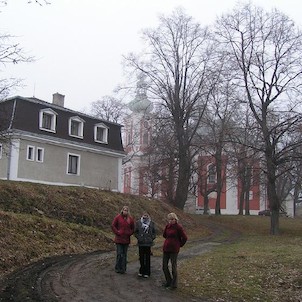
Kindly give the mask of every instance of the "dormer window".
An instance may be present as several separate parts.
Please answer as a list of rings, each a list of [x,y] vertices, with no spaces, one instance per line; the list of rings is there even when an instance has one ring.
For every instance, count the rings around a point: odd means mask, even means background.
[[[69,120],[69,135],[74,137],[83,138],[84,120],[79,117],[71,117]]]
[[[39,127],[42,131],[43,130],[51,132],[56,132],[56,119],[57,113],[51,109],[47,108],[49,109],[46,109],[40,110],[39,119]]]
[[[107,144],[108,142],[108,132],[109,128],[105,125],[102,123],[98,124],[96,124],[94,128],[94,139],[96,142],[103,143]]]

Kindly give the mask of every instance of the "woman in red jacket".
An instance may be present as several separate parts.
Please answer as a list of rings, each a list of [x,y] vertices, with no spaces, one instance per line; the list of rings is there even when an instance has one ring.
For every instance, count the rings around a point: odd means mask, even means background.
[[[178,222],[178,216],[174,213],[170,213],[167,215],[168,223],[164,229],[163,236],[165,239],[163,246],[163,270],[165,277],[166,281],[164,284],[165,287],[172,289],[176,289],[178,280],[177,275],[177,259],[180,248],[185,244],[187,240],[187,236],[182,226]],[[172,270],[172,274],[170,273],[169,266],[169,261],[171,261]]]
[[[127,259],[127,255],[128,247],[130,243],[130,237],[134,232],[134,221],[130,214],[129,206],[123,206],[121,212],[114,219],[111,226],[115,236],[114,242],[116,243],[116,260],[115,271],[118,273],[124,274],[126,271]]]

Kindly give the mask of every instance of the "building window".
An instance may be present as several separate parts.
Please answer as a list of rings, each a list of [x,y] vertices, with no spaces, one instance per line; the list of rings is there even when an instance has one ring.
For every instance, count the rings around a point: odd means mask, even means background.
[[[37,147],[36,157],[36,161],[39,162],[43,162],[44,160],[44,148]]]
[[[69,135],[72,136],[80,138],[83,138],[83,134],[84,122],[81,118],[77,117],[73,117],[69,119]]]
[[[215,164],[210,164],[208,167],[208,183],[212,183],[212,184],[216,183],[216,168]]]
[[[27,149],[27,160],[34,161],[35,159],[35,147],[33,146],[29,146],[28,144]]]
[[[3,149],[2,144],[0,144],[0,159],[2,159],[2,157]]]
[[[78,175],[80,174],[80,156],[75,154],[68,154],[67,172],[67,174]]]
[[[103,124],[96,124],[94,130],[94,139],[96,142],[105,143],[107,144],[108,142],[108,127]]]
[[[55,112],[51,109],[44,109],[40,111],[39,122],[39,127],[42,131],[43,130],[51,132],[55,132],[56,130],[56,119],[57,113]]]

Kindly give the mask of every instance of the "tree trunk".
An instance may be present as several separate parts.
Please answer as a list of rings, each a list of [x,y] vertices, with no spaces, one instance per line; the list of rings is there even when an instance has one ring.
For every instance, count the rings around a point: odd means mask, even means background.
[[[215,215],[221,215],[220,200],[220,194],[219,196],[217,192],[217,195],[215,207]]]
[[[249,190],[246,190],[245,193],[245,215],[250,215],[249,206]]]
[[[215,213],[216,215],[220,215],[221,213],[220,202],[221,198],[222,186],[222,150],[218,148],[218,149],[215,155],[216,163],[217,182],[217,195],[215,209]]]
[[[183,209],[187,199],[189,187],[190,177],[190,158],[187,154],[187,156],[180,156],[179,159],[179,174],[177,184],[175,197],[174,202],[175,206],[180,209]]]
[[[278,235],[279,233],[279,211],[275,210],[272,210],[271,213],[271,228],[270,233],[273,235]]]
[[[170,164],[169,166],[168,175],[168,180],[166,186],[166,197],[169,203],[174,203],[174,182],[175,172],[173,167],[174,166]]]
[[[245,200],[245,215],[250,215],[249,201],[251,185],[251,174],[252,168],[249,166],[247,166],[245,170],[246,171],[245,174],[246,176],[244,182]]]
[[[239,211],[238,215],[243,215],[243,211],[244,199],[244,187],[242,184],[239,200]]]
[[[204,210],[203,214],[205,215],[209,214],[209,201],[208,194],[205,194],[204,199]]]
[[[270,233],[273,235],[278,235],[279,233],[279,220],[280,202],[278,196],[277,197],[275,178],[275,169],[273,164],[272,162],[268,157],[267,162],[268,171],[267,178],[267,195],[271,212],[272,213],[271,218],[271,228]]]

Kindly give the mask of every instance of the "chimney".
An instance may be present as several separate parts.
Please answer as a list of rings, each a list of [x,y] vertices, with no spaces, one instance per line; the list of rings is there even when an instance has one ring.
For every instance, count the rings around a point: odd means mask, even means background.
[[[64,107],[64,101],[65,95],[63,95],[59,93],[54,93],[53,96],[53,104],[63,107]]]

